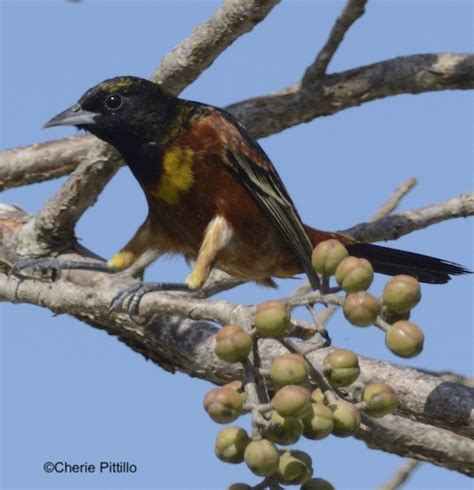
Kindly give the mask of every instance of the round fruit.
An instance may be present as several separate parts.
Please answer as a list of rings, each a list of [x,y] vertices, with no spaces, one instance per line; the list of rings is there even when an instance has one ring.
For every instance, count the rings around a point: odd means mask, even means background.
[[[334,408],[330,407],[333,411],[334,425],[333,434],[339,437],[347,437],[353,434],[359,427],[361,419],[360,411],[352,404],[343,400],[336,400]]]
[[[314,270],[324,276],[330,276],[334,274],[337,267],[344,258],[348,256],[348,251],[342,244],[342,243],[335,239],[329,239],[318,244],[314,249],[312,255],[312,263]]]
[[[345,349],[336,349],[326,357],[324,363],[328,365],[331,369],[327,375],[328,380],[335,386],[341,387],[350,385],[357,379],[360,373],[358,358],[353,352]]]
[[[240,327],[236,325],[228,325],[221,328],[216,335],[215,354],[221,359],[229,363],[242,362],[246,360],[252,348],[252,337]]]
[[[254,322],[254,325],[258,333],[262,337],[279,337],[284,334],[289,324],[290,317],[288,308],[284,303],[276,301],[268,301],[257,306]]]
[[[308,414],[311,408],[311,393],[306,389],[300,386],[294,385],[286,385],[277,391],[272,400],[273,408],[283,417],[294,416],[300,418]]]
[[[408,275],[397,275],[390,279],[385,286],[383,293],[383,303],[387,308],[389,310],[396,313],[403,313],[408,312],[417,305],[421,298],[421,292],[420,285],[417,279]]]
[[[313,403],[311,411],[307,416],[303,418],[303,422],[304,430],[303,434],[306,438],[314,440],[319,440],[324,438],[332,432],[334,426],[333,415],[332,411],[326,406],[321,403]]]
[[[290,484],[301,484],[307,481],[311,478],[313,472],[311,459],[309,455],[303,451],[293,450],[285,450],[280,452],[277,474],[276,475],[278,480],[283,483]]]
[[[264,430],[264,437],[274,443],[282,445],[290,445],[296,443],[303,433],[303,423],[298,417],[282,417],[274,410],[271,415],[270,425]]]
[[[362,410],[370,416],[377,418],[381,417],[393,411],[396,407],[398,402],[396,393],[394,391],[390,386],[380,383],[370,384],[363,390],[362,399],[366,403],[366,407]]]
[[[243,462],[244,458],[244,452],[250,441],[246,431],[239,427],[228,427],[220,431],[216,437],[215,446],[215,455],[221,460],[228,463],[237,464]]]
[[[275,446],[269,441],[265,439],[260,439],[262,440],[253,441],[248,444],[245,450],[244,459],[250,470],[255,474],[259,476],[269,476],[277,471],[279,459],[279,455]]]
[[[353,257],[354,256],[349,256],[341,261],[336,270],[335,275],[337,283],[347,292],[350,293],[368,289],[372,282],[374,272],[372,266],[366,259]]]
[[[273,362],[270,369],[270,377],[274,383],[280,386],[291,384],[297,384],[305,382],[308,376],[309,368],[308,364],[302,356],[291,353],[287,353],[276,358]]]
[[[366,291],[360,291],[348,294],[345,299],[343,305],[343,312],[346,319],[353,325],[363,327],[371,325],[374,323],[380,311],[380,304],[377,299]]]
[[[390,326],[386,332],[385,342],[387,347],[396,355],[401,357],[408,358],[415,357],[423,350],[424,338],[423,333],[417,325],[409,321],[400,320]]]
[[[229,388],[233,390],[237,393],[238,393],[242,400],[242,406],[247,400],[247,395],[243,388],[241,380],[234,380],[222,386],[225,388]]]
[[[231,388],[227,387],[219,387],[221,388],[216,388],[207,393],[203,401],[204,408],[214,422],[224,424],[231,422],[238,418],[241,414],[245,398]]]

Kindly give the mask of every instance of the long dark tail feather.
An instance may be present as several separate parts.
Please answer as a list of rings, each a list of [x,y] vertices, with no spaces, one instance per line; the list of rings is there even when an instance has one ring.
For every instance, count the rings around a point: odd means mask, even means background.
[[[372,244],[360,243],[345,245],[351,255],[369,260],[376,272],[389,275],[406,274],[416,277],[420,282],[436,284],[442,284],[448,282],[452,276],[470,273],[472,272],[458,264],[444,260],[420,254],[390,248]]]

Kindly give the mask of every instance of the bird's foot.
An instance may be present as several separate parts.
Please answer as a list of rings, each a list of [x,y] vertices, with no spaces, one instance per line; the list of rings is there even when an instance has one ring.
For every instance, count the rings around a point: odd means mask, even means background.
[[[15,263],[10,270],[9,277],[14,276],[21,279],[35,279],[43,281],[56,281],[61,277],[63,270],[87,270],[101,272],[111,272],[105,263],[97,262],[65,261],[61,261],[56,258],[50,257],[39,257],[41,258],[24,259]]]
[[[130,318],[137,323],[144,323],[139,317],[139,308],[140,302],[144,295],[151,292],[160,292],[176,291],[191,292],[192,290],[187,284],[183,283],[150,282],[148,283],[139,282],[119,292],[112,300],[108,310],[109,315],[121,307],[128,297],[128,302],[127,311]]]

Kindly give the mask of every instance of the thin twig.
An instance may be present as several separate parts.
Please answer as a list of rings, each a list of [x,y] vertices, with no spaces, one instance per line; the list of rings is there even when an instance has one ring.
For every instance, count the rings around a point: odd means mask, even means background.
[[[370,223],[363,223],[342,231],[341,232],[349,235],[362,242],[372,242],[384,240],[394,240],[399,238],[399,237],[449,219],[471,216],[474,214],[474,192],[462,194],[452,199],[412,211],[407,211],[386,217]]]
[[[337,306],[332,305],[327,307],[321,312],[319,314],[319,318],[321,323],[325,326],[326,324],[337,310]]]
[[[342,398],[340,393],[332,386],[321,371],[319,371],[303,351],[299,347],[299,346],[289,339],[285,338],[282,338],[278,341],[291,352],[298,354],[304,358],[307,362],[309,366],[309,374],[313,379],[316,385],[324,391],[328,391],[332,393],[337,399]]]
[[[304,87],[316,83],[324,75],[329,64],[345,35],[354,22],[364,14],[366,4],[368,0],[348,0],[342,12],[338,17],[324,46],[317,56],[313,64],[307,68],[300,84]]]
[[[414,177],[412,177],[397,188],[393,194],[374,214],[369,221],[370,222],[376,221],[391,214],[396,209],[403,198],[417,183],[417,179]]]
[[[387,482],[378,487],[378,490],[396,490],[402,487],[405,482],[411,477],[414,471],[418,468],[421,463],[421,461],[414,459],[408,459],[396,472],[391,479]]]

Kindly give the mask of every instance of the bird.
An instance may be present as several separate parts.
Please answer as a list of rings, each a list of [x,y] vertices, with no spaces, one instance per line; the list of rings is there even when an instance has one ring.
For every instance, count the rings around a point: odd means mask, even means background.
[[[360,242],[342,233],[319,230],[303,223],[291,197],[267,154],[239,121],[224,109],[176,97],[149,80],[131,76],[121,76],[106,80],[87,90],[77,103],[49,120],[44,127],[71,125],[89,132],[117,149],[141,187],[148,203],[148,215],[131,240],[107,262],[106,270],[112,272],[128,271],[136,275],[157,258],[166,254],[179,254],[195,264],[183,283],[140,283],[122,292],[113,302],[113,308],[128,296],[133,296],[135,308],[143,295],[150,291],[163,290],[196,291],[203,287],[212,269],[217,268],[242,281],[252,281],[265,286],[275,287],[275,278],[288,278],[305,272],[312,288],[317,289],[321,283],[311,263],[312,251],[317,244],[328,239],[337,239],[345,246],[350,254],[370,261],[375,271],[388,275],[409,274],[426,283],[443,284],[452,276],[467,273],[467,269],[455,263],[421,254]]]

